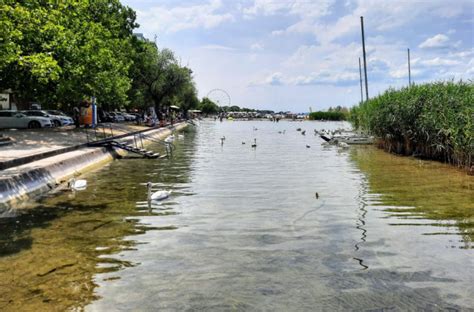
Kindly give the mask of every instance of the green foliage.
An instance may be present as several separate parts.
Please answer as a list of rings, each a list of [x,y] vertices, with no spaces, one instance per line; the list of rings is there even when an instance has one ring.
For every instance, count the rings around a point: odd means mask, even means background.
[[[202,112],[204,114],[214,114],[218,113],[220,109],[218,105],[213,102],[206,97],[204,97],[201,102],[199,106],[199,108]]]
[[[36,101],[50,107],[75,105],[83,99],[92,96],[96,96],[100,105],[107,109],[111,109],[126,106],[148,106],[153,105],[159,109],[177,102],[182,109],[196,107],[198,103],[191,70],[179,65],[171,50],[164,49],[160,51],[155,44],[145,40],[139,40],[133,36],[132,31],[138,26],[135,22],[136,15],[133,10],[121,4],[119,0],[102,0],[52,1],[34,0],[12,1],[4,0],[0,6],[0,89],[13,89],[17,103]]]
[[[322,111],[316,111],[318,112],[313,112],[309,114],[309,119],[312,120],[325,120],[336,121],[345,120],[346,116],[343,112],[339,111],[330,111],[326,112]]]
[[[403,154],[415,154],[434,159],[440,160],[461,166],[471,167],[473,163],[474,137],[474,83],[458,82],[439,82],[407,87],[400,90],[390,89],[383,94],[363,103],[358,107],[352,109],[350,119],[356,127],[366,130],[380,137],[384,147],[388,150]]]

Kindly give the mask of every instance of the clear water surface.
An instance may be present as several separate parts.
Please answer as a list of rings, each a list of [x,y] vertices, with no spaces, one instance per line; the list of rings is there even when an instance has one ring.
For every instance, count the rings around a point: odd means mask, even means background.
[[[21,209],[3,213],[0,223],[0,310],[11,311],[46,310],[129,311],[180,310],[253,311],[420,310],[471,310],[474,305],[474,179],[451,167],[438,163],[391,155],[372,147],[352,147],[348,149],[321,146],[322,140],[313,134],[313,129],[347,127],[347,124],[315,122],[202,121],[195,131],[186,131],[183,139],[177,139],[172,159],[161,160],[122,159],[85,176],[88,181],[88,190],[75,193],[60,191],[27,204]],[[156,182],[155,188],[173,190],[170,199],[148,209],[144,182]],[[307,130],[303,136],[296,128]],[[258,147],[251,148],[255,137]]]

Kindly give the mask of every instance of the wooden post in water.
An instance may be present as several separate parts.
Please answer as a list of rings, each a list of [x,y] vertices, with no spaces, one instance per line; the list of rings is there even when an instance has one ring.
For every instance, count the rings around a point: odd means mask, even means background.
[[[361,99],[361,103],[363,103],[364,102],[363,97],[363,89],[362,78],[361,61],[360,56],[359,59],[359,67],[360,81],[360,85]]]
[[[410,56],[410,50],[409,48],[407,49],[408,53],[408,74],[409,82],[409,86],[411,86],[411,71]]]
[[[363,16],[360,17],[361,21],[361,25],[362,39],[363,52],[364,68],[365,84],[366,96],[366,100],[368,100],[369,96],[368,89],[367,70],[366,54],[365,43],[364,25],[363,20]]]

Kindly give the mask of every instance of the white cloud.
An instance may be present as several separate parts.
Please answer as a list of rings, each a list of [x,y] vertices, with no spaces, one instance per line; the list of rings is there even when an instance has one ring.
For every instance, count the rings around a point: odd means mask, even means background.
[[[421,62],[421,64],[429,66],[446,66],[457,65],[461,63],[458,61],[447,59],[441,59],[440,57],[436,57],[436,58],[424,61]]]
[[[276,72],[274,73],[265,79],[264,83],[266,84],[273,85],[282,85],[283,83],[283,74],[279,72]]]
[[[317,14],[312,14],[302,10],[299,12],[300,18],[298,21],[286,28],[274,31],[273,34],[280,35],[283,33],[310,33],[315,35],[319,42],[323,44],[333,41],[344,36],[353,35],[360,32],[360,16],[364,16],[364,20],[366,27],[366,32],[381,32],[398,28],[407,25],[413,21],[428,16],[435,18],[452,18],[461,14],[463,11],[472,10],[472,3],[468,0],[457,0],[455,5],[449,2],[440,0],[422,1],[405,1],[391,2],[379,0],[358,0],[354,2],[354,8],[351,13],[341,16],[334,22],[329,22],[320,19],[330,11],[332,2],[328,1],[323,1],[322,10]],[[263,0],[259,1],[256,0],[253,9],[254,14],[259,12],[257,4],[264,7],[264,3],[278,4],[280,8],[285,3],[288,8],[288,2],[282,1]],[[263,7],[260,11],[265,12],[273,12],[277,9],[269,5],[266,11]],[[313,5],[317,6],[321,2],[317,1],[307,1]],[[291,9],[286,8],[290,14]]]
[[[407,47],[411,48],[411,63],[412,77],[417,83],[450,78],[472,79],[474,72],[474,50],[472,46],[472,28],[474,21],[469,15],[473,7],[472,0],[406,0],[400,1],[378,0],[336,0],[311,0],[223,0],[219,1],[203,0],[178,1],[124,0],[130,2],[134,1],[140,9],[137,22],[142,25],[139,31],[151,38],[157,33],[160,47],[169,47],[191,64],[200,96],[205,96],[209,90],[219,87],[231,93],[233,104],[272,109],[277,106],[302,111],[311,105],[324,105],[337,102],[342,105],[351,105],[359,101],[359,75],[358,58],[362,56],[360,29],[360,16],[364,16],[368,67],[369,95],[373,96],[391,86],[398,87],[408,82]],[[449,46],[445,49],[417,47],[436,35],[448,37],[444,42],[429,42],[424,44]]]
[[[390,77],[397,79],[408,78],[408,69],[406,68],[402,68],[400,69],[395,69],[390,71],[389,73]],[[411,69],[411,74],[412,78],[415,77],[419,76],[423,74],[423,71],[420,69]]]
[[[271,35],[274,36],[279,36],[284,34],[286,32],[283,30],[275,30],[271,32]]]
[[[434,36],[427,39],[419,45],[419,48],[440,48],[447,47],[447,42],[449,41],[449,37],[445,35],[441,34],[438,34]]]
[[[293,86],[319,85],[338,84],[359,81],[359,74],[353,71],[333,72],[326,70],[322,70],[318,72],[312,72],[306,75],[299,75],[295,76],[285,75],[280,72],[275,72],[269,75],[264,78],[250,83],[251,86],[273,85],[274,86],[286,85]]]
[[[221,0],[210,0],[208,3],[190,6],[177,6],[172,8],[168,8],[160,6],[152,7],[146,11],[138,11],[139,21],[142,26],[151,33],[157,33],[161,32],[170,33],[174,33],[183,30],[197,28],[201,27],[207,29],[213,28],[218,26],[225,22],[233,21],[234,17],[229,13],[216,13],[222,6]]]
[[[292,84],[297,85],[308,85],[329,84],[339,84],[349,82],[354,82],[359,81],[359,74],[353,71],[349,71],[333,73],[329,71],[322,71],[320,72],[312,73],[307,76],[299,76],[295,78],[290,80]]]
[[[334,2],[334,0],[322,0],[316,1],[298,0],[288,1],[266,0],[254,0],[253,5],[243,9],[244,15],[248,17],[255,16],[260,14],[266,16],[278,14],[285,14],[298,15],[302,17],[317,17],[324,16],[330,13],[330,8]]]
[[[209,50],[227,51],[234,51],[235,49],[233,48],[221,45],[214,44],[211,44],[207,45],[201,46],[201,48]]]
[[[389,73],[391,77],[396,78],[403,78],[408,77],[408,73],[407,69],[397,69],[395,70],[391,70]]]
[[[251,50],[254,51],[262,51],[264,47],[263,44],[259,43],[253,43],[250,47]]]

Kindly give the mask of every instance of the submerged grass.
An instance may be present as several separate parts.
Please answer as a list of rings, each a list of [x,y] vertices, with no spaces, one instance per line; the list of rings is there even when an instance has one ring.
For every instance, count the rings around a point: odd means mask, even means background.
[[[351,121],[356,128],[365,130],[379,137],[381,147],[391,152],[407,155],[413,155],[443,161],[458,166],[467,168],[473,171],[474,131],[474,84],[471,82],[455,81],[431,83],[406,87],[399,90],[391,89],[380,95],[365,102],[351,110]]]

